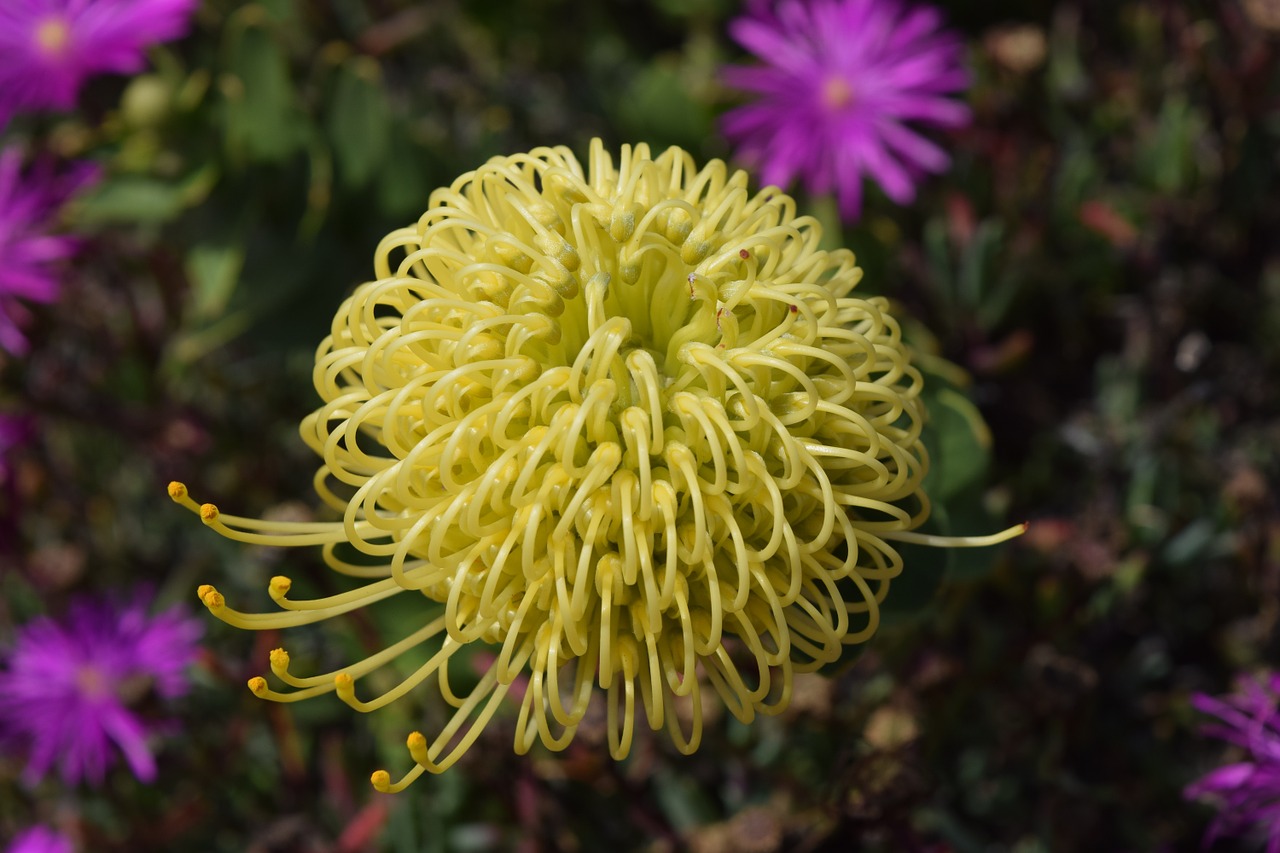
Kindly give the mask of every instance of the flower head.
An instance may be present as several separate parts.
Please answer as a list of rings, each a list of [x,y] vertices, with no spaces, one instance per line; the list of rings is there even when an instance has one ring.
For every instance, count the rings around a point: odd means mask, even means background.
[[[0,735],[25,748],[29,756],[24,778],[34,784],[57,763],[63,781],[100,783],[113,759],[112,744],[121,751],[135,776],[144,781],[155,779],[156,767],[148,742],[149,724],[130,706],[150,692],[164,701],[182,695],[188,686],[185,671],[195,655],[201,626],[176,609],[149,617],[143,596],[125,604],[86,599],[74,603],[61,621],[40,617],[21,629],[0,673]]]
[[[144,66],[143,49],[152,44],[184,36],[199,0],[8,0],[0,6],[0,128],[16,113],[32,110],[71,108],[85,79],[100,73],[132,74]]]
[[[15,146],[0,152],[0,347],[19,355],[28,349],[28,341],[19,328],[25,313],[18,299],[46,303],[56,300],[60,287],[57,265],[75,252],[77,244],[73,238],[50,234],[58,210],[66,200],[96,179],[97,169],[87,164],[78,164],[63,174],[56,174],[48,163],[43,163],[24,174],[22,167],[23,153]]]
[[[70,839],[63,835],[44,826],[34,826],[19,834],[6,849],[4,853],[73,853],[74,848]]]
[[[1209,840],[1221,835],[1244,835],[1259,829],[1268,839],[1267,853],[1280,853],[1280,675],[1267,679],[1257,678],[1241,680],[1237,693],[1221,698],[1200,694],[1193,697],[1192,704],[1201,711],[1216,717],[1219,721],[1206,726],[1204,731],[1244,750],[1244,760],[1215,769],[1185,789],[1186,798],[1207,800],[1216,804],[1220,810],[1209,831]]]
[[[295,677],[284,649],[271,653],[271,671],[293,692],[277,692],[260,676],[248,685],[260,697],[288,702],[332,691],[355,709],[371,712],[431,679],[457,713],[437,736],[409,735],[414,768],[400,784],[378,770],[375,787],[397,791],[422,772],[446,769],[469,747],[514,684],[522,684],[515,749],[567,746],[597,689],[606,693],[610,751],[627,755],[639,715],[688,753],[700,744],[703,698],[713,693],[740,720],[781,711],[790,701],[793,673],[817,669],[877,630],[880,603],[903,564],[893,542],[931,540],[911,531],[927,517],[920,381],[884,298],[851,296],[861,274],[850,251],[819,249],[820,227],[773,187],[752,195],[746,175],[714,161],[701,170],[677,147],[651,159],[647,146],[625,147],[617,166],[596,140],[586,169],[563,147],[496,159],[434,194],[422,219],[385,237],[375,254],[375,276],[343,304],[318,352],[313,380],[324,404],[301,423],[302,438],[323,460],[314,485],[342,521],[285,524],[226,515],[171,483],[170,495],[224,536],[248,543],[321,546],[328,566],[371,583],[315,602],[289,599],[290,579],[273,577],[267,591],[284,612],[255,615],[232,609],[212,585],[198,592],[211,613],[235,626],[265,630],[315,622],[406,592],[422,598],[422,627],[383,651],[331,674]],[[359,698],[357,680],[415,646],[435,642],[428,662],[379,697]],[[450,682],[452,659],[475,644],[493,644],[496,652],[471,694],[458,696]],[[464,654],[451,671],[464,673],[483,656]]]
[[[940,28],[941,16],[934,7],[907,7],[895,0],[780,0],[771,8],[766,3],[729,24],[732,37],[765,64],[724,68],[723,79],[730,86],[757,96],[753,102],[727,112],[721,128],[745,160],[760,168],[764,181],[784,186],[799,177],[813,194],[836,193],[842,217],[852,221],[860,212],[863,175],[868,175],[899,205],[914,199],[916,182],[923,174],[941,172],[950,163],[945,151],[910,128],[911,123],[955,128],[968,122],[968,110],[949,96],[968,85],[961,40]]]
[[[6,0],[0,7],[0,128],[16,113],[29,110],[68,109],[76,104],[76,95],[86,79],[101,73],[131,74],[144,67],[143,49],[149,45],[185,35],[199,0]]]

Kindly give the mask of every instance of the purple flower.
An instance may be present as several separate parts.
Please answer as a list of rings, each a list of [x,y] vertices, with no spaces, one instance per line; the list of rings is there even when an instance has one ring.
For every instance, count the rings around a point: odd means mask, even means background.
[[[58,264],[76,252],[77,244],[73,238],[48,234],[59,208],[71,196],[96,180],[98,172],[95,166],[79,163],[60,175],[46,161],[23,175],[22,154],[18,148],[11,147],[0,153],[0,346],[14,354],[23,354],[28,348],[28,341],[19,329],[26,312],[16,298],[45,303],[55,301],[59,292]]]
[[[6,849],[5,853],[73,853],[73,844],[67,837],[55,831],[43,826],[34,826],[18,835]]]
[[[1267,679],[1255,678],[1241,681],[1235,694],[1220,698],[1199,694],[1192,698],[1192,706],[1220,720],[1204,727],[1204,732],[1243,749],[1244,760],[1218,768],[1187,787],[1184,793],[1188,799],[1205,799],[1216,804],[1220,811],[1208,830],[1207,844],[1221,835],[1240,836],[1259,829],[1268,839],[1267,853],[1280,853],[1280,709],[1280,675]]]
[[[72,604],[64,619],[37,618],[20,631],[8,656],[7,669],[0,672],[0,736],[24,747],[29,757],[23,780],[34,785],[57,763],[63,781],[71,785],[83,779],[100,784],[114,758],[113,744],[121,751],[135,776],[145,782],[156,778],[156,765],[147,740],[155,727],[131,707],[150,693],[164,701],[182,695],[188,686],[185,671],[196,653],[201,626],[175,608],[154,617],[147,614],[147,596],[136,596],[128,603],[84,599]]]
[[[80,87],[87,78],[100,73],[137,73],[144,65],[143,49],[150,44],[184,36],[199,0],[5,0],[0,5],[0,128],[16,113],[39,109],[66,109],[74,106]]]
[[[861,207],[863,174],[870,176],[895,203],[904,204],[914,199],[916,183],[924,174],[942,172],[950,162],[941,147],[918,134],[908,123],[955,128],[968,122],[969,109],[949,96],[968,85],[961,39],[940,28],[941,14],[933,7],[907,7],[894,0],[781,0],[777,4],[755,3],[751,12],[731,22],[729,32],[735,40],[762,60],[764,65],[726,67],[722,73],[726,85],[757,95],[755,101],[727,112],[721,128],[743,158],[759,168],[764,182],[785,187],[799,176],[811,194],[836,193],[843,219],[856,220]]]

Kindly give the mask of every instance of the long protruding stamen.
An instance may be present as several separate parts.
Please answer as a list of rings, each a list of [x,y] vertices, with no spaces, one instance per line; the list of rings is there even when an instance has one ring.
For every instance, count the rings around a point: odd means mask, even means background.
[[[393,585],[381,589],[376,593],[370,594],[322,609],[289,611],[281,613],[268,614],[246,613],[228,607],[222,594],[210,585],[201,585],[197,592],[198,597],[214,616],[236,627],[248,630],[267,630],[294,627],[321,621],[403,592],[400,587]]]
[[[896,530],[879,530],[879,535],[883,538],[905,543],[937,547],[987,547],[1011,540],[1023,534],[1030,526],[1030,522],[1024,522],[996,533],[983,536],[947,536],[921,533],[914,531]]]
[[[182,483],[176,481],[169,483],[168,492],[173,501],[198,515],[205,524],[229,539],[250,544],[273,546],[300,547],[341,543],[348,541],[343,525],[337,522],[303,522],[262,520],[222,513],[217,506],[211,503],[198,504],[190,497],[187,487]],[[365,523],[356,526],[361,530],[373,530],[372,525]]]
[[[275,546],[301,547],[334,543],[346,541],[347,537],[345,529],[340,524],[330,524],[327,530],[320,532],[311,531],[265,534],[234,529],[228,525],[215,504],[205,503],[199,507],[199,514],[204,524],[227,538],[247,544]]]
[[[450,637],[446,637],[441,649],[413,673],[375,699],[365,702],[355,696],[355,678],[350,671],[339,672],[334,676],[333,683],[339,698],[354,709],[363,713],[372,712],[392,702],[406,694],[433,674],[446,668],[449,661],[459,648],[459,644]]]
[[[303,690],[299,690],[288,693],[281,693],[270,689],[265,679],[260,676],[250,678],[247,684],[251,692],[259,698],[281,703],[289,703],[307,699],[333,691],[333,685],[322,685]]]
[[[291,579],[283,576],[274,576],[269,583],[268,591],[271,598],[284,609],[297,612],[324,611],[332,613],[343,612],[353,603],[371,603],[405,590],[399,579],[391,578],[377,581],[349,591],[319,599],[295,601],[286,597],[292,585]]]
[[[399,782],[392,784],[390,775],[384,770],[375,771],[371,776],[371,783],[376,790],[382,793],[398,793],[402,791],[415,781],[426,769],[419,764],[406,773]]]
[[[333,689],[335,677],[343,671],[353,678],[358,678],[381,667],[408,651],[444,632],[445,617],[441,615],[423,627],[397,642],[359,662],[335,671],[308,677],[296,677],[289,672],[290,658],[289,653],[280,647],[270,652],[270,666],[273,674],[287,684],[296,688],[308,688],[323,685],[327,691]]]

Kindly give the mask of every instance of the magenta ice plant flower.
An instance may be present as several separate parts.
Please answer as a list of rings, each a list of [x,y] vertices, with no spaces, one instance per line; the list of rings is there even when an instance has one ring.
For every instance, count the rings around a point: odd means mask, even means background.
[[[9,147],[0,153],[0,347],[14,354],[24,354],[30,346],[20,328],[27,314],[20,300],[42,303],[55,301],[60,291],[60,264],[76,252],[79,243],[73,238],[52,233],[57,215],[64,202],[96,180],[99,171],[90,164],[78,163],[60,173],[46,160],[28,171],[22,168],[23,155],[18,147]]]
[[[137,705],[150,694],[165,702],[183,694],[188,686],[186,670],[196,654],[201,625],[176,608],[154,616],[148,614],[148,596],[136,595],[129,601],[86,599],[74,602],[63,619],[38,618],[20,630],[0,674],[0,737],[27,753],[24,781],[34,785],[56,765],[64,783],[101,783],[119,750],[137,779],[151,782],[158,772],[149,740],[158,730],[156,721],[139,713]]]
[[[1280,698],[1280,674],[1267,678],[1242,679],[1235,694],[1219,698],[1203,694],[1194,696],[1191,703],[1199,710],[1218,719],[1204,727],[1204,732],[1236,746],[1243,752],[1240,760],[1215,769],[1185,788],[1185,796],[1190,799],[1203,800],[1216,804],[1219,811],[1210,827],[1206,841],[1210,843],[1219,836],[1239,836],[1257,833],[1267,838],[1267,853],[1280,853]]]
[[[919,126],[960,127],[969,121],[969,109],[952,96],[968,84],[961,39],[943,28],[939,10],[928,6],[908,6],[894,0],[782,0],[776,3],[755,3],[729,26],[730,35],[763,63],[749,66],[729,66],[722,71],[725,84],[750,94],[753,100],[728,112],[722,119],[721,130],[737,148],[740,157],[759,170],[764,182],[785,187],[799,178],[812,194],[836,194],[842,219],[856,220],[861,210],[863,176],[869,177],[894,201],[903,205],[914,198],[917,183],[925,174],[942,172],[951,162],[944,149],[918,132]]]
[[[73,844],[67,837],[47,827],[38,825],[25,830],[13,839],[9,846],[5,848],[5,853],[73,853]]]
[[[101,73],[132,74],[144,68],[143,50],[149,45],[185,35],[198,0],[5,0],[0,3],[0,128],[16,113],[35,110],[72,108],[84,80]]]

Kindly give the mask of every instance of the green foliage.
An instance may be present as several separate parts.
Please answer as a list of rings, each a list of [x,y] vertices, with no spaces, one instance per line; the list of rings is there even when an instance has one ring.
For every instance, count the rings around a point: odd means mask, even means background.
[[[226,55],[226,76],[220,81],[225,113],[226,144],[233,157],[268,163],[283,161],[307,143],[306,123],[299,109],[286,58],[272,31],[264,23],[254,20],[257,8],[249,5],[234,16],[224,36],[223,49]]]
[[[351,188],[358,188],[366,184],[382,166],[395,166],[387,162],[391,135],[393,131],[391,110],[380,82],[380,72],[376,63],[365,57],[341,65],[336,71],[327,123],[328,136],[344,183]]]
[[[90,226],[115,223],[133,223],[147,225],[157,225],[170,221],[182,211],[184,205],[182,188],[160,180],[135,176],[122,176],[105,184],[91,197],[82,204],[80,215],[81,221]]]
[[[695,147],[707,137],[711,125],[711,117],[705,107],[695,102],[689,91],[687,81],[683,79],[678,65],[655,63],[640,71],[627,86],[618,100],[616,109],[618,129],[636,141],[647,141],[659,149],[672,145]]]

